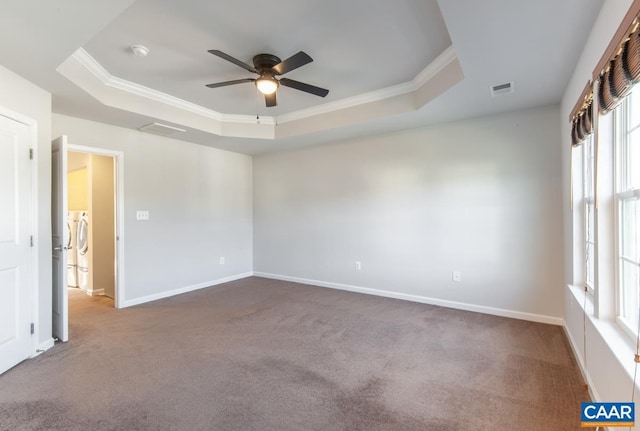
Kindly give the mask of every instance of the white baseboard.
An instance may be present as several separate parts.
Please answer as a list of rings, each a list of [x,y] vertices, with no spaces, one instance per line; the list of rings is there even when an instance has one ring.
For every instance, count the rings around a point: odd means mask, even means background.
[[[590,375],[584,366],[584,361],[582,355],[578,353],[577,345],[573,337],[565,324],[563,324],[563,329],[568,339],[573,355],[577,362],[580,369],[581,373],[585,380],[588,386],[588,390],[592,401],[596,402],[600,402],[601,398],[595,388]]]
[[[48,350],[54,346],[55,342],[53,338],[48,338],[48,339],[38,345],[36,351],[31,355],[31,359],[43,353]]]
[[[282,275],[258,272],[254,272],[253,276],[292,282],[360,293],[404,300],[456,309],[518,319],[561,326],[565,323],[562,318],[503,309],[440,299],[410,294],[382,290],[344,284],[320,281]]]
[[[96,290],[86,290],[85,293],[90,296],[104,296],[105,292],[105,290],[103,289],[100,289]]]
[[[168,291],[158,293],[138,298],[129,299],[123,300],[120,304],[120,308],[124,308],[149,302],[197,290],[245,278],[252,276],[253,272],[249,272],[245,273],[222,278],[216,280],[204,282]]]

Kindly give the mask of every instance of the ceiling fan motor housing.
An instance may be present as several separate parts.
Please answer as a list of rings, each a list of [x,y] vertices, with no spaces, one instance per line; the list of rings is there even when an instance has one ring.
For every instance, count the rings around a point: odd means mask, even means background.
[[[258,54],[253,57],[253,63],[256,70],[262,75],[264,71],[270,71],[273,67],[281,62],[280,58],[274,55],[270,54]]]

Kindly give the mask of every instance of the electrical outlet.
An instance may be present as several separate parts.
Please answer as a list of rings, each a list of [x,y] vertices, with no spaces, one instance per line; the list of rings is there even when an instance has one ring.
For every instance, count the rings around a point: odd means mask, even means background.
[[[355,261],[355,269],[358,271],[360,271],[362,268],[361,262],[359,261]]]
[[[220,265],[224,265],[225,263],[225,257],[220,257],[219,260]]]
[[[144,221],[149,220],[149,211],[137,211],[136,215],[136,219],[140,221]]]
[[[452,272],[452,280],[455,282],[461,282],[461,278],[462,276],[461,272],[456,270]]]

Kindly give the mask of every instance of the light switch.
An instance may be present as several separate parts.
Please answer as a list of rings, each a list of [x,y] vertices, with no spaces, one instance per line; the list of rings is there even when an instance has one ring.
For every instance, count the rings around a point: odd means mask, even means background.
[[[136,215],[136,219],[140,221],[144,221],[149,220],[149,211],[137,211]]]

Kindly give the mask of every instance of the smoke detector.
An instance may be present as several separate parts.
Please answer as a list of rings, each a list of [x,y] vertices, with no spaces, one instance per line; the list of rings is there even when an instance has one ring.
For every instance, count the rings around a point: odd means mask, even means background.
[[[145,57],[149,54],[149,49],[142,45],[136,44],[131,46],[130,47],[130,48],[133,54],[139,57]]]
[[[514,83],[512,82],[508,82],[500,84],[494,85],[490,87],[491,97],[495,97],[514,92]]]

